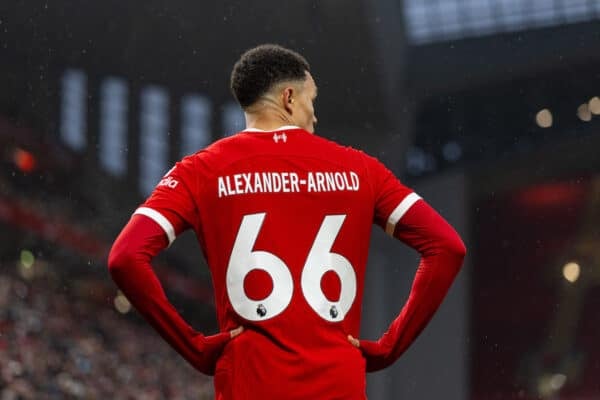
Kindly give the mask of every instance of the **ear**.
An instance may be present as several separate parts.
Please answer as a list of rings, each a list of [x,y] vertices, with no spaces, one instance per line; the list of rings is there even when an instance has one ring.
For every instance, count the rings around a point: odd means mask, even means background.
[[[295,94],[295,92],[293,87],[287,87],[283,90],[282,95],[283,107],[289,114],[293,114],[293,106]]]

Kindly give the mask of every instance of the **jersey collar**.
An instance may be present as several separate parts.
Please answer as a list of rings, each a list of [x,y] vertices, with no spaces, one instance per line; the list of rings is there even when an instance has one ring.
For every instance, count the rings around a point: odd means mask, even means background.
[[[255,128],[248,128],[242,131],[243,132],[271,132],[283,130],[299,129],[301,129],[297,126],[289,125],[279,127],[279,128],[267,131]]]

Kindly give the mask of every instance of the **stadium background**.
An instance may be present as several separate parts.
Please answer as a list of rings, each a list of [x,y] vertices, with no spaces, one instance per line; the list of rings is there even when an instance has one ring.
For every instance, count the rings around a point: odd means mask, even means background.
[[[317,133],[376,155],[447,217],[464,237],[469,249],[467,263],[430,326],[394,367],[369,377],[369,399],[600,399],[600,235],[600,0],[409,0],[262,2],[222,1],[81,1],[29,2],[8,0],[0,4],[0,352],[0,390],[2,399],[114,398],[172,399],[211,398],[211,380],[194,372],[143,323],[109,279],[105,260],[110,243],[136,206],[175,160],[241,128],[243,120],[227,89],[231,65],[243,50],[265,41],[296,48],[309,59],[319,88]],[[376,231],[373,236],[364,308],[363,337],[378,337],[406,299],[416,265],[417,255]],[[185,233],[155,266],[172,302],[195,327],[209,333],[216,330],[208,272],[193,237]]]

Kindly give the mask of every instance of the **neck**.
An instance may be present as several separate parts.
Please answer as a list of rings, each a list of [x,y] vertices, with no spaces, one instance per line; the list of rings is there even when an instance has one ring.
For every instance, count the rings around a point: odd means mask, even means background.
[[[296,125],[292,119],[285,113],[275,109],[269,108],[261,110],[260,112],[255,112],[248,110],[245,113],[246,129],[257,129],[266,131],[270,131],[286,125]]]

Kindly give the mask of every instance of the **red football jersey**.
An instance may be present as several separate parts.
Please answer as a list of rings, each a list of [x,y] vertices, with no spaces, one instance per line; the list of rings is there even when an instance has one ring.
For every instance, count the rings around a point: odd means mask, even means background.
[[[386,167],[374,158],[349,147],[345,147],[296,127],[283,127],[275,131],[247,130],[216,142],[200,152],[185,158],[166,174],[148,200],[135,212],[150,217],[164,229],[170,242],[185,228],[194,229],[210,269],[214,286],[216,310],[221,332],[243,325],[247,330],[227,344],[216,366],[215,385],[217,399],[365,399],[365,361],[360,351],[348,342],[347,335],[359,336],[364,277],[372,224],[376,223],[392,235],[400,218],[420,197],[402,185]]]

